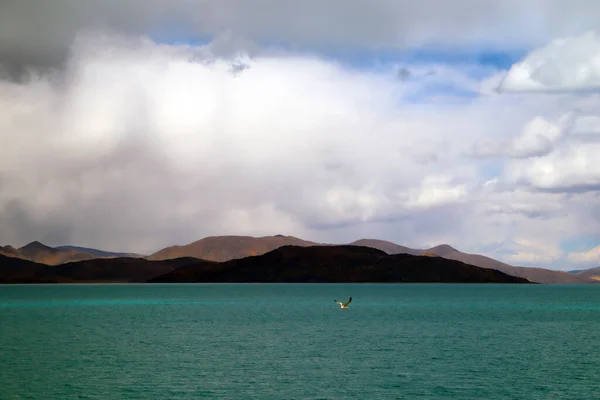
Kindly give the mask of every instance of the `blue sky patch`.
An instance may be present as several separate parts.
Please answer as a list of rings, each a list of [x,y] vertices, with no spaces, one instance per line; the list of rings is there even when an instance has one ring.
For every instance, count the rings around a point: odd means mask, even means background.
[[[600,245],[600,238],[597,236],[587,235],[579,236],[561,241],[560,245],[563,250],[569,252],[585,252],[590,250]]]
[[[355,67],[371,68],[381,65],[397,64],[398,63],[410,65],[436,64],[455,65],[478,65],[500,70],[506,70],[526,55],[526,51],[516,51],[508,52],[483,50],[478,48],[474,48],[470,50],[455,50],[433,49],[428,48],[407,50],[399,50],[379,49],[358,51],[339,49],[323,49],[317,50],[300,46],[291,46],[285,42],[270,41],[257,44],[265,48],[276,48],[303,53],[309,53],[321,55],[327,58],[332,58]],[[186,44],[194,46],[199,46],[209,44],[213,37],[209,35],[201,36],[190,36],[176,26],[154,32],[149,35],[155,42],[167,44]]]

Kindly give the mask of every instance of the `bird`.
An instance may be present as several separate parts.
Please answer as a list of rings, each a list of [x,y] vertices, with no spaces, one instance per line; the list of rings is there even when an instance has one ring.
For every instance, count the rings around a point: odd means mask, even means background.
[[[342,301],[335,300],[333,301],[339,304],[342,309],[347,309],[348,307],[348,306],[352,300],[352,297],[350,297],[348,301],[345,303],[340,302]]]

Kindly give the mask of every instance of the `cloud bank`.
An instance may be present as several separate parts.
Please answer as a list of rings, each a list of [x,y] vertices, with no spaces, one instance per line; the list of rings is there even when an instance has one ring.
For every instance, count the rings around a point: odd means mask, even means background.
[[[233,30],[245,40],[258,43],[284,43],[301,48],[375,51],[385,49],[416,49],[426,46],[455,51],[469,49],[473,46],[488,49],[525,51],[533,47],[545,45],[555,38],[566,37],[600,29],[600,5],[594,0],[581,0],[569,3],[559,0],[531,0],[527,4],[514,0],[484,3],[478,0],[458,0],[451,3],[436,0],[408,1],[368,0],[332,0],[325,3],[313,0],[298,1],[238,0],[131,0],[124,2],[116,0],[44,1],[3,0],[0,5],[0,62],[16,76],[30,66],[51,67],[59,64],[68,56],[70,44],[81,30],[93,27],[133,34],[149,34],[167,40],[180,40],[184,38],[208,38]]]
[[[296,23],[264,24],[242,5],[225,10],[212,3],[181,2],[166,9],[163,2],[149,3],[143,14],[137,15],[141,3],[129,2],[125,10],[109,2],[93,4],[86,13],[74,7],[62,25],[40,26],[53,32],[28,39],[0,20],[0,56],[6,73],[0,81],[0,200],[0,242],[21,245],[36,239],[52,245],[70,244],[148,253],[170,244],[180,244],[217,234],[290,234],[314,240],[338,243],[371,236],[419,248],[447,242],[464,251],[478,252],[515,264],[570,269],[569,264],[594,260],[562,246],[565,239],[581,236],[600,237],[600,171],[594,157],[600,149],[599,95],[595,93],[596,35],[588,34],[544,43],[506,71],[476,64],[446,65],[436,61],[399,65],[391,61],[374,68],[359,68],[322,53],[256,44],[272,36],[308,47],[320,36],[326,45],[371,48],[421,46],[444,36],[443,46],[471,45],[466,31],[489,32],[479,37],[510,49],[511,37],[496,32],[508,19],[480,26],[490,11],[465,0],[460,5],[471,10],[462,17],[453,14],[433,29],[433,16],[408,25],[383,24],[379,13],[402,13],[418,19],[422,5],[409,12],[404,3],[375,3],[370,15],[340,8],[345,20],[372,18],[380,22],[381,34],[349,33],[341,23],[326,34],[310,30],[303,12]],[[219,35],[206,44],[176,43],[156,39],[158,27],[170,18],[185,31],[213,34],[234,25],[241,34]],[[585,17],[575,8],[564,9],[558,2],[533,3],[530,7],[549,20],[560,11],[593,27],[593,6]],[[528,31],[531,44],[557,33],[571,33],[565,26],[548,22]],[[511,2],[504,2],[493,10],[514,16]],[[288,9],[271,8],[281,22],[298,4]],[[438,35],[452,29],[461,21],[466,29],[459,35]],[[49,20],[61,21],[60,4],[48,11]],[[101,29],[82,29],[97,14]],[[10,13],[24,13],[23,3],[10,3]],[[213,7],[206,13],[191,12],[189,7]],[[19,80],[7,66],[20,64]],[[334,12],[331,5],[323,8],[323,16]],[[421,26],[422,36],[410,33]]]
[[[80,236],[74,221],[83,219],[91,231],[102,231],[104,212],[115,218],[106,229],[132,232],[147,226],[206,232],[240,232],[238,220],[244,220],[249,232],[272,233],[279,230],[318,229],[376,219],[384,219],[425,207],[460,201],[466,192],[461,175],[470,173],[468,167],[454,175],[438,176],[437,165],[449,162],[433,150],[449,138],[437,135],[440,122],[427,123],[411,114],[410,106],[401,111],[402,96],[411,89],[399,84],[393,74],[360,73],[325,60],[289,55],[263,56],[247,62],[247,69],[235,74],[231,67],[239,60],[215,58],[210,45],[202,47],[159,45],[147,39],[132,39],[114,35],[97,34],[81,36],[73,47],[63,79],[35,75],[26,83],[2,83],[3,134],[12,146],[3,147],[1,167],[11,184],[2,191],[5,207],[15,207],[36,220],[19,224],[48,226],[48,232],[62,232],[52,226],[54,219],[72,228],[51,241],[70,240]],[[440,110],[440,117],[452,123],[451,107]],[[187,226],[193,220],[204,222],[200,227]],[[129,227],[112,227],[114,220]]]
[[[563,38],[554,40],[546,46],[530,53],[525,59],[513,65],[500,85],[498,89],[508,92],[558,92],[581,91],[600,91],[600,37],[594,32],[590,32],[582,36]]]

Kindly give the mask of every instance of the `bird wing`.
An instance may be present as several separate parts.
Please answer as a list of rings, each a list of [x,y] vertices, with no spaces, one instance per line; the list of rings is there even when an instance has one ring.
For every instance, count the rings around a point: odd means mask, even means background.
[[[342,305],[344,304],[340,301],[336,300],[333,301],[340,305]]]
[[[350,297],[348,301],[344,304],[344,306],[348,306],[348,303],[349,305],[352,300],[352,297]]]

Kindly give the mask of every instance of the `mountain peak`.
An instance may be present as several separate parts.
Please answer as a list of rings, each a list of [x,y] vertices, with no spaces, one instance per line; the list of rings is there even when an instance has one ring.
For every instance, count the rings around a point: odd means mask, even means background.
[[[425,250],[425,252],[430,253],[432,253],[442,257],[449,254],[454,252],[458,252],[458,250],[447,244],[440,244],[442,245],[435,246],[429,249]]]
[[[53,248],[42,243],[38,241],[34,241],[20,248],[19,250],[23,251],[23,250],[27,251],[36,250],[53,250]]]

